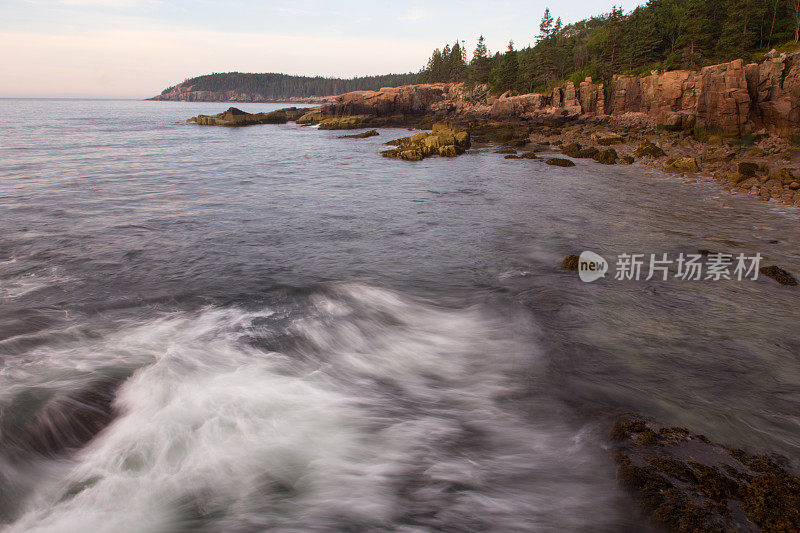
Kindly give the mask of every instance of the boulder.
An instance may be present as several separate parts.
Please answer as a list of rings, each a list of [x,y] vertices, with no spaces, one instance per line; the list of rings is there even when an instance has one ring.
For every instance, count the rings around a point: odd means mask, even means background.
[[[546,164],[554,166],[565,167],[574,167],[575,163],[570,160],[561,158],[550,158],[545,161]]]
[[[756,163],[748,162],[740,162],[737,166],[738,174],[744,177],[752,177],[758,172],[759,168]]]
[[[593,158],[597,154],[599,150],[591,145],[590,147],[586,147],[581,149],[576,153],[575,158]]]
[[[597,151],[592,158],[596,161],[603,164],[609,165],[617,163],[618,156],[617,152],[612,148]]]
[[[666,170],[670,172],[685,173],[695,173],[699,171],[699,165],[694,157],[674,157],[665,161],[663,167]]]
[[[663,149],[648,140],[643,140],[633,153],[634,157],[647,157],[658,158],[662,157],[666,155]]]
[[[564,155],[575,158],[579,157],[579,153],[581,149],[581,145],[576,142],[572,142],[562,146],[561,151]]]
[[[620,163],[629,165],[634,163],[635,161],[634,157],[633,157],[629,155],[625,155],[625,156],[620,157]]]

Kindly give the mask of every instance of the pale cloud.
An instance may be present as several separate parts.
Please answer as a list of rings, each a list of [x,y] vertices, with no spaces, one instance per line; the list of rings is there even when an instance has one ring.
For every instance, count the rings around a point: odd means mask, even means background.
[[[0,32],[0,49],[16,51],[0,56],[0,96],[92,96],[149,97],[187,77],[214,72],[236,71],[249,72],[280,72],[305,75],[352,76],[416,70],[432,48],[432,43],[383,38],[336,37],[230,33],[185,29],[103,31],[57,34]]]
[[[420,7],[412,7],[404,13],[398,17],[398,20],[409,22],[414,22],[430,18],[431,14],[429,11]]]

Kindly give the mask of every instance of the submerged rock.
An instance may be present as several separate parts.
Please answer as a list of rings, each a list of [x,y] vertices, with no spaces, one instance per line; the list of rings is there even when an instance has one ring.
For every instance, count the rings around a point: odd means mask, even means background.
[[[798,285],[797,279],[791,274],[785,270],[775,265],[770,266],[764,266],[759,269],[759,272],[765,276],[773,279],[783,285],[794,286]]]
[[[380,135],[375,129],[367,131],[357,134],[340,136],[339,138],[349,138],[358,139],[367,138]]]
[[[567,167],[574,167],[575,163],[570,160],[561,158],[551,158],[547,160],[546,159],[545,163],[552,166]]]
[[[580,261],[579,255],[571,254],[566,256],[562,262],[561,267],[566,270],[577,271],[579,267],[579,259]]]
[[[511,154],[515,155],[517,154],[517,150],[513,148],[505,148],[497,150],[494,153],[506,155],[507,154]]]
[[[262,124],[284,124],[290,121],[299,119],[307,110],[294,107],[282,109],[266,113],[259,113],[251,114],[234,107],[231,107],[225,112],[210,116],[204,115],[200,115],[190,118],[186,122],[202,125],[227,126],[244,126]]]
[[[418,161],[426,157],[437,155],[444,157],[455,157],[465,152],[471,146],[469,133],[465,130],[441,123],[433,124],[432,133],[421,132],[411,136],[390,141],[386,144],[394,145],[398,148],[381,152],[381,156],[401,159],[409,161]]]
[[[619,483],[632,493],[638,506],[660,525],[677,532],[703,531],[725,532],[730,531],[800,531],[800,480],[790,469],[784,459],[777,456],[756,455],[710,442],[707,438],[678,427],[657,427],[645,419],[631,418],[616,423],[612,431]]]

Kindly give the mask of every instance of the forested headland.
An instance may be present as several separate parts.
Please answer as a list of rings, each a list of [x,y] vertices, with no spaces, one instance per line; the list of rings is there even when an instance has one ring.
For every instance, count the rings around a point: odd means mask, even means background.
[[[184,80],[181,84],[165,89],[162,94],[169,93],[179,86],[187,87],[191,86],[193,91],[223,92],[230,91],[242,94],[261,95],[264,99],[278,101],[291,97],[304,97],[325,96],[360,90],[375,90],[388,86],[396,86],[419,83],[420,73],[393,74],[348,78],[314,77],[289,75],[277,73],[250,73],[230,72],[204,75]]]
[[[435,50],[420,75],[424,82],[464,82],[470,86],[486,84],[493,93],[512,91],[522,93],[543,92],[567,79],[577,83],[590,76],[596,81],[608,81],[616,74],[640,75],[655,70],[694,69],[739,58],[754,59],[773,48],[783,51],[796,50],[800,28],[800,0],[652,0],[628,13],[614,6],[610,12],[573,23],[563,24],[560,17],[546,9],[531,44],[519,49],[510,41],[505,51],[490,53],[481,35],[469,61],[463,41]]]

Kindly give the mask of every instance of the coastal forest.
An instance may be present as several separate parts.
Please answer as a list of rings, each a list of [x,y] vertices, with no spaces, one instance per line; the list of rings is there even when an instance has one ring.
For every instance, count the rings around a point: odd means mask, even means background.
[[[419,83],[420,73],[393,74],[359,77],[345,79],[339,78],[298,76],[275,73],[250,73],[230,72],[204,75],[184,80],[180,85],[192,86],[194,91],[232,91],[245,94],[258,94],[269,100],[279,100],[289,97],[305,97],[335,95],[358,90],[376,90],[382,87]],[[165,89],[162,94],[171,91],[175,86]]]
[[[609,81],[614,74],[640,75],[656,70],[693,69],[738,58],[755,59],[774,47],[785,51],[797,49],[800,29],[800,0],[652,0],[628,13],[617,7],[605,14],[564,25],[559,17],[546,8],[531,44],[519,49],[511,41],[504,52],[489,53],[482,35],[468,62],[465,42],[456,42],[434,51],[421,73],[422,82],[464,82],[471,87],[486,83],[492,92],[543,92],[567,79],[577,83],[590,76],[595,80]]]

